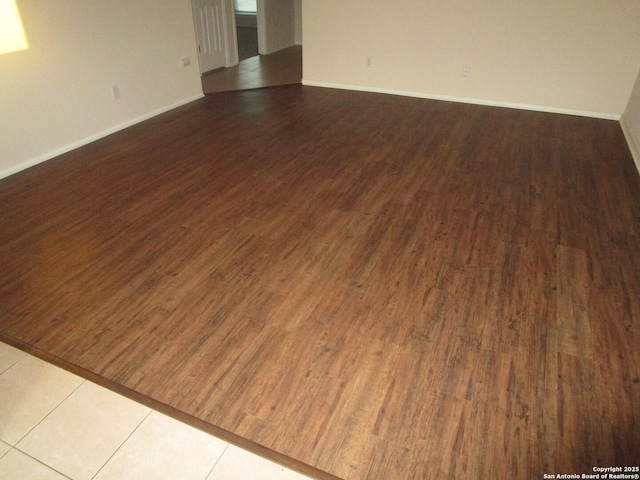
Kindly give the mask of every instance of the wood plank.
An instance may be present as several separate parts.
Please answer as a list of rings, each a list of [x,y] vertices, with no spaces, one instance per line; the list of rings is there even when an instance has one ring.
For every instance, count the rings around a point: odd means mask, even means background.
[[[640,311],[640,181],[617,122],[352,92],[296,86],[210,96],[0,181],[0,338],[292,467],[322,478],[541,478],[544,473],[588,473],[593,466],[632,464],[640,448],[640,363],[638,318]]]

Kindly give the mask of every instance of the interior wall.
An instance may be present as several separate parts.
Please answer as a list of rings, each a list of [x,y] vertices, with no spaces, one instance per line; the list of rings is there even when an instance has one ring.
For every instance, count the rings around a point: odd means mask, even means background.
[[[383,0],[325,0],[321,1],[303,0],[304,84],[385,91],[438,98],[448,98],[509,105],[592,113],[619,118],[627,104],[640,64],[640,3],[636,0],[564,0],[488,0],[406,0],[402,2]],[[463,76],[464,66],[468,66],[468,76]],[[366,57],[371,57],[370,68],[366,64]]]
[[[295,7],[295,0],[258,0],[258,19],[259,25],[258,29],[260,54],[270,54],[296,44]]]
[[[0,177],[8,175],[147,117],[202,96],[191,4],[191,0],[58,0],[51,2],[36,0],[18,0],[17,5],[21,14],[29,45],[29,50],[0,55]],[[118,85],[121,98],[114,101],[111,85]],[[189,57],[191,64],[183,68],[181,61]]]
[[[296,45],[302,45],[302,0],[295,0],[294,9],[295,7],[295,41]]]
[[[640,73],[637,78],[628,103],[625,110],[621,123],[638,169],[640,173]]]

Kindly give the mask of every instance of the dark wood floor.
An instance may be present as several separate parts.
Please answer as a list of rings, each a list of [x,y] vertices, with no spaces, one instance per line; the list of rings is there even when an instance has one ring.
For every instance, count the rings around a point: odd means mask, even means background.
[[[591,473],[594,466],[638,465],[640,440],[640,182],[618,122],[372,94],[295,86],[213,95],[0,181],[0,338],[135,397],[299,469],[306,465],[348,479],[542,478],[544,473]]]
[[[300,84],[302,80],[302,46],[293,46],[268,55],[259,55],[242,60],[237,66],[215,70],[204,74],[201,78],[204,94],[213,94],[222,92],[270,87],[286,85]]]

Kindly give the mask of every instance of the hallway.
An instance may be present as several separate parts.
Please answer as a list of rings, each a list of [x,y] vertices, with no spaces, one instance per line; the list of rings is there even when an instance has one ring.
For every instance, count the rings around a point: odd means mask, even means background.
[[[227,91],[243,90],[301,83],[302,77],[302,46],[296,45],[269,55],[260,55],[241,61],[237,66],[220,69],[204,74],[202,78],[203,92],[209,94]]]

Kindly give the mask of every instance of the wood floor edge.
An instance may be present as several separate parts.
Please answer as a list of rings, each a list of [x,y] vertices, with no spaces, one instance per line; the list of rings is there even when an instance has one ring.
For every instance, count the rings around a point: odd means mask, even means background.
[[[220,439],[282,466],[318,480],[343,480],[338,477],[292,458],[195,417],[117,383],[81,367],[0,332],[0,341],[83,378],[141,404]]]

